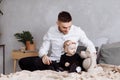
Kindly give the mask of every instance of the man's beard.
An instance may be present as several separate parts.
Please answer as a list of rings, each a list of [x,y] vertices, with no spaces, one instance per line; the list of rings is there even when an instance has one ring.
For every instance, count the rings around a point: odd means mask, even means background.
[[[66,34],[68,34],[68,32],[63,32],[58,25],[58,30],[65,35]]]

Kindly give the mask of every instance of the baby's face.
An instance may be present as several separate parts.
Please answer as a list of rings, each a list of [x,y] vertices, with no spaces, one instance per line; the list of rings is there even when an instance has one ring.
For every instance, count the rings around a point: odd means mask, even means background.
[[[76,44],[69,44],[71,45],[67,46],[67,53],[71,55],[74,55],[76,51]]]

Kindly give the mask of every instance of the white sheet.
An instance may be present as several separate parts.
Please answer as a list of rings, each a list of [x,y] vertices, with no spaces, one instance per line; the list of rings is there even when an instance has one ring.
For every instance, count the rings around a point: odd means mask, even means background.
[[[19,72],[13,73],[6,75],[1,74],[0,80],[120,80],[120,67],[118,66],[103,64],[99,64],[95,71],[90,72],[88,73],[89,72],[74,73],[61,72],[57,72],[49,70],[39,71],[40,70],[32,72],[24,70]],[[101,67],[102,65],[102,69]]]

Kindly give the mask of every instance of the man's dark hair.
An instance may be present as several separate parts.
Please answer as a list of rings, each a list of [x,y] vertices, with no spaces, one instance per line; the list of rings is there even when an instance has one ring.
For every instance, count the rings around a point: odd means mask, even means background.
[[[72,21],[72,18],[69,12],[63,11],[59,13],[58,16],[58,21],[64,22],[68,22]]]

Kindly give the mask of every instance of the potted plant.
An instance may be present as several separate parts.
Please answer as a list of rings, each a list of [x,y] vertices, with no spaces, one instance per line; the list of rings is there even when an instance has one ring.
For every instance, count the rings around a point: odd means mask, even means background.
[[[34,43],[32,34],[28,31],[23,31],[20,33],[15,33],[14,35],[18,41],[23,43],[26,47],[27,50],[35,50],[35,44]]]

